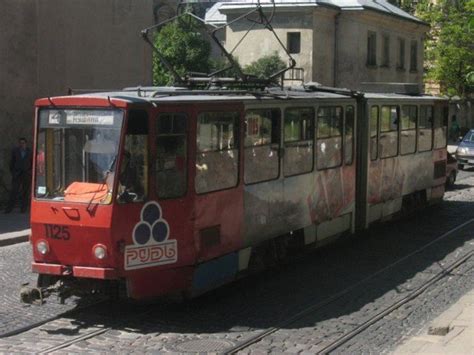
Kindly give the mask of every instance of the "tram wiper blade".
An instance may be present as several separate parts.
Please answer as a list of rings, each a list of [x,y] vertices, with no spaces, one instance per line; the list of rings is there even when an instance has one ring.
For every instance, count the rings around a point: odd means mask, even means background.
[[[94,200],[97,194],[101,189],[104,185],[107,185],[107,180],[112,172],[113,172],[117,158],[117,153],[112,160],[110,164],[108,169],[107,169],[100,185],[101,188],[97,190],[91,198],[86,208],[86,211],[90,214],[92,214],[92,209],[91,207]],[[95,206],[96,206],[100,203],[96,203]],[[109,193],[109,191],[106,192]]]

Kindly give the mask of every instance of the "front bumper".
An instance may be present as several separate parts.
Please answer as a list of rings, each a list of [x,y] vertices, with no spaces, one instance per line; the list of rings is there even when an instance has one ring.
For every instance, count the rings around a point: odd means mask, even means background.
[[[470,156],[456,155],[456,157],[458,164],[463,165],[470,165],[474,166],[474,156]]]
[[[32,262],[32,271],[36,273],[43,274],[62,276],[71,276],[81,278],[87,278],[109,280],[118,279],[118,274],[116,269],[110,268],[85,267],[77,266],[68,266],[57,264],[48,264]]]

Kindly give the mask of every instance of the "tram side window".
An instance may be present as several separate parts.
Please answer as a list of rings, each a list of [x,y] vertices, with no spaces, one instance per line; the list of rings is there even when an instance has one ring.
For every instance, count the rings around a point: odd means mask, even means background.
[[[275,179],[279,177],[279,133],[280,109],[259,109],[257,110],[247,110],[245,118],[245,145],[244,154],[245,165],[244,180],[246,184],[250,184]]]
[[[420,108],[419,129],[418,134],[418,152],[430,151],[432,149],[433,133],[433,106],[426,105],[422,105]]]
[[[393,157],[398,155],[398,137],[399,111],[398,106],[382,106],[381,110],[380,127],[380,136],[379,143],[380,157],[383,158]]]
[[[118,201],[122,203],[135,202],[143,201],[147,194],[148,178],[148,173],[147,169],[148,163],[148,116],[146,111],[140,110],[133,110],[129,113],[127,129],[121,163],[119,176]]]
[[[417,117],[417,106],[413,105],[402,105],[401,124],[401,139],[400,150],[402,155],[410,154],[415,153],[416,149],[416,139]]]
[[[378,137],[379,115],[379,107],[377,106],[372,106],[370,110],[370,152],[371,160],[376,160],[378,156]]]
[[[237,186],[238,180],[238,163],[239,159],[238,142],[238,124],[239,112],[206,112],[198,114],[197,127],[197,146],[196,169],[195,188],[197,193],[203,193],[220,190]]]
[[[346,106],[345,123],[345,130],[344,137],[345,135],[344,148],[344,154],[345,158],[344,161],[345,165],[351,165],[353,160],[353,156],[354,134],[354,126],[355,114],[353,106]]]
[[[342,133],[343,111],[342,107],[330,106],[332,107],[320,107],[318,110],[317,121],[317,166],[318,170],[336,167],[342,165]]]
[[[164,113],[159,115],[157,123],[157,137],[156,139],[157,153],[155,168],[156,178],[156,188],[158,197],[164,199],[181,197],[186,193],[187,187],[187,156],[186,133],[186,115],[178,113]]]
[[[284,159],[284,176],[291,176],[311,172],[313,168],[314,123],[314,110],[311,108],[293,108],[285,110],[284,125],[284,146],[285,150]]]
[[[442,106],[438,105],[435,106],[434,121],[434,148],[437,149],[445,147],[447,143],[447,130],[448,112],[447,107]]]

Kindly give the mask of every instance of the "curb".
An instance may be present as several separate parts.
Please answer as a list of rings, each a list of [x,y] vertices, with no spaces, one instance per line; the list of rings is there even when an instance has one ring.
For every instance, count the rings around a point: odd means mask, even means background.
[[[26,242],[29,240],[30,231],[29,229],[24,231],[18,232],[10,233],[6,236],[4,236],[0,235],[0,247],[11,245],[19,243]]]

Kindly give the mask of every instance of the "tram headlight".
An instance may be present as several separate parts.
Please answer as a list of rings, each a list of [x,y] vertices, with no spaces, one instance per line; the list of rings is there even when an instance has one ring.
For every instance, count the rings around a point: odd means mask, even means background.
[[[107,249],[104,245],[98,244],[93,247],[93,251],[94,255],[97,259],[102,260],[106,258],[107,256]]]
[[[46,255],[49,251],[49,246],[47,242],[45,241],[40,241],[36,244],[36,248],[38,252],[42,255]]]

